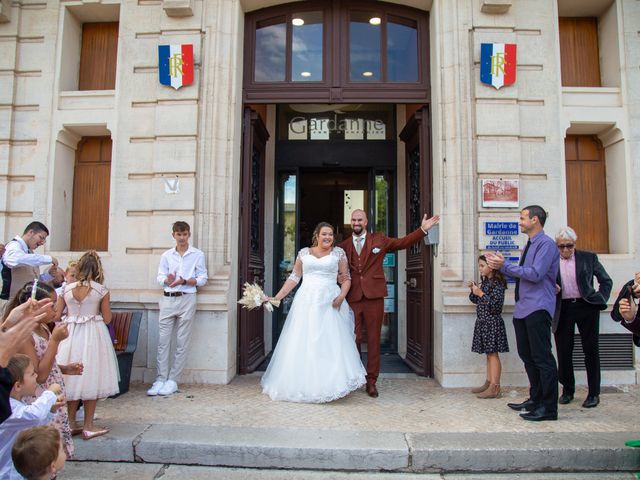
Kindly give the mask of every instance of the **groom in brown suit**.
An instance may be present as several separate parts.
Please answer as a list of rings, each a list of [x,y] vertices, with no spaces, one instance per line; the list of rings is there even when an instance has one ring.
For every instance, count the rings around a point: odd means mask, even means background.
[[[357,345],[359,350],[362,342],[362,329],[364,323],[367,334],[367,394],[372,397],[378,397],[376,383],[380,368],[380,341],[381,329],[384,313],[384,298],[387,294],[386,282],[383,269],[383,260],[387,252],[405,249],[421,240],[432,226],[438,223],[439,216],[428,218],[424,215],[420,228],[400,239],[390,238],[380,233],[368,233],[366,229],[368,222],[366,214],[363,210],[354,210],[351,216],[353,236],[344,240],[339,246],[346,252],[349,263],[351,278],[351,287],[347,295],[347,300],[355,316],[355,332]]]

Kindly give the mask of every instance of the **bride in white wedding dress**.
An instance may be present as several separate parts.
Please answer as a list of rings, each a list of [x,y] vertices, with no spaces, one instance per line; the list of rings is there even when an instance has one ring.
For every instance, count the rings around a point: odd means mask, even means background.
[[[339,287],[337,283],[338,273],[349,275],[348,262],[343,249],[334,246],[334,231],[330,224],[322,222],[315,227],[312,248],[302,248],[298,254],[293,271],[274,299],[281,300],[303,279],[302,283],[294,298],[283,329],[266,372],[262,378],[263,393],[268,394],[272,400],[313,403],[329,402],[345,396],[365,383],[366,372],[361,362],[355,341],[353,316],[345,298],[351,284],[350,277]]]

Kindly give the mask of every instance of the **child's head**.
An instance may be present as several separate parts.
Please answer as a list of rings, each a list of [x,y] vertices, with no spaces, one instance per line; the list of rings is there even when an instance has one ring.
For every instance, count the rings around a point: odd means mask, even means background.
[[[487,260],[485,255],[480,255],[478,258],[478,264],[479,272],[482,278],[493,279],[504,285],[506,288],[506,281],[503,274],[498,270],[494,270],[488,265]]]
[[[66,283],[69,284],[73,283],[77,281],[77,269],[78,261],[76,260],[72,260],[68,262],[67,267],[64,274],[65,280]]]
[[[31,396],[35,395],[37,386],[37,375],[32,361],[29,356],[22,354],[17,354],[10,358],[7,368],[12,380],[12,396],[18,399],[27,396]]]
[[[100,258],[96,251],[91,250],[84,253],[79,260],[76,267],[76,279],[80,282],[86,282],[93,281],[102,284],[104,281],[104,274]]]
[[[7,318],[10,312],[16,307],[26,302],[31,298],[35,282],[29,282],[21,288],[10,302],[6,306],[3,317],[3,322]],[[41,300],[47,298],[51,299],[55,303],[57,299],[56,293],[53,287],[46,283],[38,281],[35,287],[35,300]],[[51,314],[42,320],[43,323],[50,323],[55,317],[55,309],[51,309]]]
[[[59,432],[53,426],[40,426],[26,429],[19,434],[12,448],[12,459],[16,470],[27,480],[52,479],[64,466],[66,458]]]

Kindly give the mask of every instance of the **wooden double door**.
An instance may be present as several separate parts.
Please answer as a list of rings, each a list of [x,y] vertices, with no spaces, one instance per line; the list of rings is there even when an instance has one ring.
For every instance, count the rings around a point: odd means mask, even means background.
[[[264,197],[266,144],[269,134],[260,116],[248,107],[244,110],[240,202],[239,276],[238,296],[245,282],[264,283],[265,267],[265,247],[264,243],[265,201]],[[398,273],[397,281],[406,284],[407,298],[406,322],[407,349],[406,362],[418,375],[433,376],[433,321],[432,248],[420,242],[407,251],[406,270]],[[406,212],[397,212],[406,216],[407,233],[419,227],[424,213],[432,215],[431,184],[431,160],[430,113],[427,105],[412,114],[399,138],[404,142],[406,154],[406,189],[399,195],[406,195]],[[238,309],[238,373],[243,374],[252,372],[265,358],[263,311],[259,309],[251,311]]]

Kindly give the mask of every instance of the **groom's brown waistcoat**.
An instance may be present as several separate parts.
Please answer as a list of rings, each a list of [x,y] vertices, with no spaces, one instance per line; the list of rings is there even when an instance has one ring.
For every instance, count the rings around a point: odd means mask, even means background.
[[[346,298],[349,303],[360,301],[364,299],[375,299],[384,298],[387,294],[386,282],[383,269],[383,260],[387,252],[405,249],[421,240],[426,234],[419,228],[403,238],[390,238],[380,233],[367,233],[360,255],[358,255],[354,246],[352,236],[346,239],[339,245],[346,253],[349,263],[351,278],[351,287]]]

